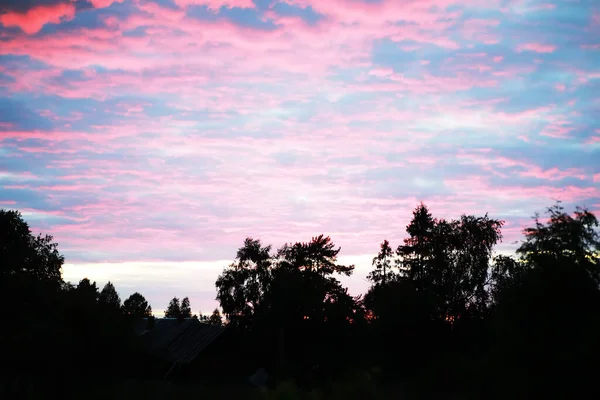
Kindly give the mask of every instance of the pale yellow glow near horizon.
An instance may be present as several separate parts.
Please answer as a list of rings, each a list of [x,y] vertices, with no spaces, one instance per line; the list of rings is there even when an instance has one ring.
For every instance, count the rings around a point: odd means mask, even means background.
[[[85,278],[96,282],[100,289],[109,281],[114,284],[122,301],[135,291],[140,291],[147,299],[152,306],[153,314],[157,317],[164,316],[164,308],[168,302],[167,298],[159,300],[147,294],[150,290],[164,292],[166,297],[171,298],[175,296],[181,297],[189,295],[191,298],[195,292],[214,290],[214,282],[224,266],[229,265],[231,261],[227,260],[209,262],[197,261],[137,261],[115,262],[77,263],[67,263],[63,265],[63,279],[74,284]],[[211,312],[215,305],[211,300],[211,305],[201,304],[200,308],[206,313]],[[193,313],[197,312],[199,305],[192,302]]]
[[[63,277],[65,281],[76,282],[86,277],[89,279],[103,282],[126,278],[139,278],[142,272],[145,278],[151,278],[159,281],[167,275],[176,277],[185,276],[191,271],[197,271],[202,270],[208,273],[220,273],[225,266],[231,264],[232,260],[220,260],[218,261],[135,261],[113,262],[67,263],[63,264]],[[337,259],[340,264],[354,264],[359,269],[370,268],[374,255],[361,255],[357,256],[341,256]]]
[[[163,299],[159,302],[144,294],[144,289],[148,290],[152,289],[166,293],[181,293],[180,297],[186,295],[193,296],[194,292],[205,291],[215,291],[215,281],[224,268],[230,264],[233,260],[220,260],[216,261],[137,261],[115,262],[67,263],[63,266],[63,279],[76,285],[81,279],[86,278],[97,283],[98,287],[102,288],[109,280],[114,284],[122,300],[129,296],[134,290],[139,290],[148,300],[153,307],[153,315],[161,318],[164,314],[164,309],[156,306],[166,306],[168,300]],[[347,287],[352,295],[357,295],[365,291],[369,285],[365,279],[371,267],[372,255],[360,255],[358,256],[342,256],[338,258],[338,262],[345,265],[350,264],[356,265],[355,273],[350,277],[340,277],[340,281]],[[215,305],[208,306],[204,304],[200,307],[204,313],[211,313]],[[193,313],[197,313],[198,305],[192,301]]]
[[[154,315],[161,318],[164,314],[164,307],[173,296],[183,297],[188,296],[193,297],[195,293],[215,292],[215,281],[224,268],[231,264],[232,260],[220,260],[216,261],[137,261],[115,262],[67,263],[63,265],[63,279],[76,285],[81,279],[86,278],[97,283],[98,287],[102,288],[109,280],[114,284],[122,300],[126,298],[134,291],[139,291],[146,296],[152,306]],[[370,285],[366,278],[372,267],[372,261],[375,254],[340,256],[338,262],[344,265],[354,264],[356,268],[352,276],[337,276],[342,284],[348,288],[350,294],[354,296],[365,293]],[[204,314],[210,313],[217,304],[216,300],[201,299],[200,303],[192,301],[192,313],[197,313],[200,308]],[[149,292],[155,293],[154,297],[145,295]],[[504,251],[496,254],[512,254]]]

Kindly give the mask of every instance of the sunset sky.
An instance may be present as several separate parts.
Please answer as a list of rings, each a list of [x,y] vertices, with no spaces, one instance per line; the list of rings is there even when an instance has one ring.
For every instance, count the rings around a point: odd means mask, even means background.
[[[215,308],[214,280],[249,235],[275,247],[325,233],[341,246],[342,262],[358,264],[355,276],[343,280],[355,295],[369,287],[364,278],[383,238],[398,246],[417,203],[424,200],[436,217],[455,218],[465,212],[505,219],[504,240],[498,251],[510,251],[533,213],[561,198],[568,208],[580,203],[600,215],[600,3],[595,0],[530,1],[526,0],[83,0],[2,0],[0,19],[0,207],[20,210],[35,232],[52,233],[66,259],[63,278],[75,282],[86,276],[102,285],[111,279],[123,299],[136,290],[145,295],[156,312],[165,308],[171,296],[190,297],[194,313]]]

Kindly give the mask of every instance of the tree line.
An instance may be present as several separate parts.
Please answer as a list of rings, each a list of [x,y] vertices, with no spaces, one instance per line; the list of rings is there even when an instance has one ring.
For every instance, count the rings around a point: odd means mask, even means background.
[[[376,372],[381,385],[402,384],[402,392],[426,397],[436,394],[480,398],[530,397],[544,394],[572,396],[575,392],[600,394],[594,385],[600,353],[600,239],[597,219],[588,209],[578,207],[569,214],[559,202],[547,209],[545,216],[536,215],[513,256],[496,255],[494,248],[502,239],[503,221],[487,216],[464,215],[450,220],[435,218],[424,203],[416,206],[404,237],[395,245],[384,239],[367,278],[371,285],[366,293],[352,297],[337,277],[352,275],[356,266],[339,264],[337,257],[341,250],[329,236],[319,235],[306,242],[287,243],[276,250],[258,239],[247,237],[232,263],[224,268],[215,284],[223,317],[217,308],[210,317],[198,315],[203,322],[225,324],[233,342],[223,350],[223,359],[231,361],[231,374],[237,368],[263,366],[279,379],[293,378],[301,388],[325,388],[347,370]],[[51,236],[34,236],[18,212],[1,210],[0,257],[2,264],[0,291],[11,329],[0,330],[0,346],[15,370],[35,360],[41,375],[50,369],[49,360],[67,356],[79,363],[73,374],[97,373],[119,377],[129,375],[142,357],[128,328],[133,320],[151,316],[151,307],[139,292],[122,302],[110,281],[101,291],[85,278],[76,286],[63,282],[60,269],[64,261]],[[164,316],[178,319],[193,317],[188,297],[171,299]],[[85,357],[76,351],[79,347],[87,352]]]
[[[102,307],[108,308],[118,312],[120,310],[123,314],[131,319],[138,319],[145,318],[154,319],[151,306],[143,295],[138,292],[131,294],[126,300],[121,303],[120,297],[115,287],[111,281],[108,281],[103,288],[99,291],[95,281],[91,283],[88,278],[83,278],[77,285],[73,285],[69,282],[65,283],[63,289],[67,291],[72,291],[80,296],[98,304]],[[199,321],[211,324],[222,325],[223,321],[220,310],[216,307],[211,315],[205,315],[200,312],[197,315],[192,313],[189,297],[184,297],[181,301],[175,296],[169,303],[164,313],[165,318],[185,319],[190,318],[198,319]]]
[[[148,303],[144,296],[137,292],[133,293],[122,304],[120,297],[112,283],[109,280],[104,287],[99,291],[95,281],[92,284],[88,278],[83,278],[76,286],[68,282],[64,284],[63,290],[77,293],[77,296],[91,303],[97,303],[102,306],[116,311],[120,310],[125,315],[141,318],[152,316],[152,308]]]
[[[172,298],[165,312],[165,318],[178,318],[176,319],[194,318],[206,323],[218,325],[222,325],[223,321],[221,313],[216,307],[210,316],[205,315],[200,312],[196,315],[192,315],[189,297],[184,297],[181,301],[176,297]]]
[[[9,380],[18,376],[33,376],[37,379],[63,383],[66,391],[69,384],[61,378],[69,376],[74,379],[94,376],[98,378],[118,378],[130,375],[141,376],[145,357],[131,327],[136,320],[147,318],[149,327],[153,324],[152,307],[141,293],[135,292],[122,302],[113,283],[109,281],[102,289],[85,277],[75,285],[63,280],[61,270],[65,258],[58,252],[58,245],[51,235],[34,235],[19,211],[0,209],[0,301],[4,310],[2,318],[4,323],[0,332],[0,352],[3,356],[1,363],[8,372],[3,379]],[[167,309],[167,317],[179,318],[196,317],[189,315],[190,302],[187,297],[180,305],[175,298],[178,307]],[[217,309],[211,316],[198,316],[204,323],[222,324],[220,314]]]
[[[368,279],[372,285],[364,295],[352,297],[335,276],[353,274],[354,265],[341,265],[336,261],[340,250],[328,236],[320,235],[307,242],[288,243],[276,250],[257,239],[247,238],[232,264],[216,280],[217,296],[228,322],[244,332],[244,340],[255,345],[249,359],[262,358],[264,364],[276,359],[274,368],[300,380],[314,381],[315,376],[333,376],[350,368],[382,368],[383,378],[391,382],[401,381],[417,393],[458,393],[475,397],[532,397],[542,393],[570,395],[579,390],[598,392],[591,384],[598,369],[600,322],[600,244],[597,218],[584,207],[569,213],[558,203],[548,208],[545,217],[535,215],[533,226],[524,230],[524,238],[513,256],[495,255],[494,248],[501,240],[503,221],[484,216],[465,215],[453,220],[434,218],[425,204],[418,204],[406,229],[407,235],[395,248],[387,239],[382,242]]]
[[[131,294],[126,300],[122,302],[118,293],[112,282],[108,281],[100,291],[95,282],[91,282],[88,278],[83,278],[76,286],[68,282],[64,283],[63,290],[72,292],[85,301],[95,303],[102,307],[122,312],[124,315],[133,319],[148,318],[154,318],[151,306],[143,295],[138,292]],[[198,315],[192,313],[189,297],[184,297],[181,301],[175,296],[169,303],[167,308],[164,313],[165,318],[174,318],[179,319],[194,318],[207,323],[222,325],[223,321],[220,311],[217,307],[210,316],[203,315],[200,311]]]

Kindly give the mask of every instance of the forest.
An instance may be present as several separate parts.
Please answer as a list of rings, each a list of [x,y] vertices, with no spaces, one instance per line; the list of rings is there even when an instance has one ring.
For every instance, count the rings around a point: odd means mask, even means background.
[[[242,388],[238,398],[277,399],[510,398],[599,396],[600,324],[600,237],[598,218],[585,207],[567,211],[559,201],[532,220],[513,256],[498,255],[494,248],[502,239],[503,221],[487,216],[463,215],[454,220],[435,218],[424,203],[415,207],[404,238],[395,243],[383,239],[368,276],[369,291],[353,297],[337,278],[353,274],[355,266],[338,263],[340,249],[328,235],[318,235],[305,242],[287,243],[276,249],[257,238],[246,238],[231,264],[225,267],[215,282],[216,298],[221,306],[211,316],[193,315],[188,297],[172,299],[164,316],[181,320],[195,318],[206,324],[223,326],[227,336],[216,350],[221,368],[213,368],[210,389],[201,373],[175,378],[166,392],[138,390],[125,394],[112,389],[124,382],[135,382],[140,387],[152,385],[145,369],[148,359],[131,327],[139,320],[154,321],[151,306],[139,292],[122,301],[110,281],[101,289],[85,278],[75,285],[64,281],[61,272],[64,260],[52,235],[34,235],[19,211],[0,210],[0,293],[3,311],[0,341],[3,369],[0,394],[22,398],[46,398],[51,391],[62,398],[183,398],[196,397],[233,398],[222,391],[262,367],[269,373],[267,389]],[[204,386],[195,392],[177,389],[197,382]],[[27,377],[28,387],[17,384]]]

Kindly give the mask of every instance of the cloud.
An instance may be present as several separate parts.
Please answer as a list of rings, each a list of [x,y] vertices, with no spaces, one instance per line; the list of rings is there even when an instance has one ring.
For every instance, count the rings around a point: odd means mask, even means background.
[[[499,155],[495,156],[488,152],[484,153],[468,152],[460,152],[457,156],[460,162],[470,163],[480,165],[485,169],[491,172],[495,175],[506,177],[517,174],[523,177],[533,177],[541,180],[558,181],[568,178],[575,178],[579,180],[586,180],[586,174],[582,169],[574,168],[569,168],[562,170],[556,167],[545,169],[527,160],[519,160]],[[501,172],[500,170],[506,170]]]
[[[7,12],[19,12],[24,13],[29,10],[36,7],[41,6],[52,6],[61,3],[73,2],[70,0],[3,0],[0,4],[0,12],[4,13]]]
[[[528,51],[540,53],[551,53],[555,51],[557,46],[537,43],[525,43],[517,46],[517,51],[521,52],[526,51]]]
[[[370,71],[369,70],[369,75],[372,75],[380,77],[386,77],[391,76],[394,72],[395,71],[391,68],[377,68]]]
[[[44,26],[48,24],[60,24],[74,19],[78,10],[87,8],[90,5],[95,8],[104,8],[109,7],[114,3],[123,3],[123,0],[32,0],[16,1],[10,0],[3,3],[0,12],[0,23],[6,27],[18,27],[25,33],[31,35],[35,34],[41,31]]]
[[[93,7],[98,8],[105,8],[110,6],[114,3],[121,3],[125,0],[88,0]]]
[[[511,251],[530,215],[560,198],[572,204],[600,204],[598,189],[600,128],[597,122],[599,65],[594,56],[589,3],[569,3],[572,12],[517,3],[504,7],[502,2],[433,0],[417,2],[341,0],[233,1],[44,1],[9,4],[2,15],[26,15],[34,10],[70,6],[76,10],[46,18],[0,27],[0,204],[25,210],[35,230],[54,234],[70,266],[69,279],[78,280],[88,273],[100,280],[118,278],[122,289],[149,292],[158,311],[169,297],[191,292],[198,286],[198,303],[214,297],[212,261],[230,259],[247,235],[278,245],[323,233],[330,234],[345,256],[368,262],[384,238],[400,244],[413,207],[424,200],[438,217],[454,218],[463,213],[489,214],[507,221],[506,240],[498,250]],[[154,278],[173,266],[175,278],[160,291]],[[147,280],[132,276],[136,268],[147,272]],[[347,282],[359,289],[362,280]]]
[[[75,15],[75,7],[73,3],[69,2],[58,2],[60,3],[46,5],[42,4],[33,7],[24,12],[14,11],[10,11],[0,15],[0,23],[7,27],[18,27],[24,32],[28,34],[34,34],[40,31],[44,25],[51,23],[56,24],[73,19]]]
[[[222,7],[233,8],[254,8],[255,6],[252,0],[174,0],[174,3],[181,7],[188,7],[192,5],[196,5],[205,6],[209,9],[214,10],[218,10]]]

